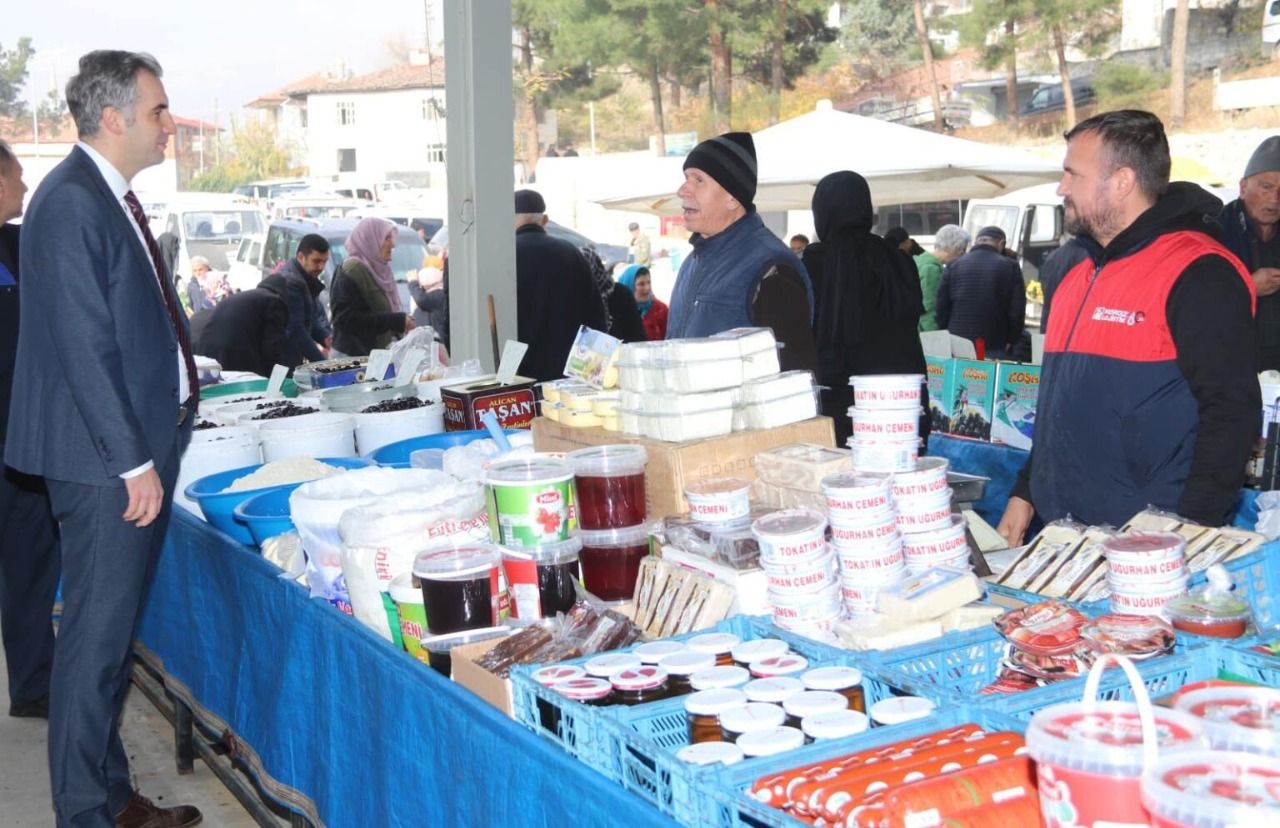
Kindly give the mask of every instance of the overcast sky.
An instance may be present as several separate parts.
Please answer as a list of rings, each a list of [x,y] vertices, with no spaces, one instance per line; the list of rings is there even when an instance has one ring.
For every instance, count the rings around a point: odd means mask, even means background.
[[[357,73],[372,71],[390,63],[386,43],[401,37],[416,47],[423,44],[424,0],[176,0],[120,0],[106,5],[97,0],[2,0],[0,45],[11,51],[20,36],[31,36],[35,50],[24,95],[42,100],[55,81],[61,89],[75,69],[80,55],[97,48],[117,48],[152,52],[164,67],[164,81],[175,115],[212,120],[216,109],[222,126],[228,126],[228,115],[240,115],[242,106],[260,95],[343,60]],[[440,0],[432,0],[434,19],[440,18]]]

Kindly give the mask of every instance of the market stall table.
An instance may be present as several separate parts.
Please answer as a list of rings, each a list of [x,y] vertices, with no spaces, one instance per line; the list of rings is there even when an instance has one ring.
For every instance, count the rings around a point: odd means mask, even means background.
[[[190,707],[205,728],[231,734],[238,757],[268,795],[319,825],[590,825],[674,826],[658,811],[403,652],[289,580],[274,565],[182,509],[176,509],[136,638],[137,653],[162,675],[167,691]]]

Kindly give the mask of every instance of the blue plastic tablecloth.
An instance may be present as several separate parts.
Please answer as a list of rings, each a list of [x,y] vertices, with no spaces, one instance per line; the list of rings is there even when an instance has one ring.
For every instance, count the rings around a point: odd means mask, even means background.
[[[345,826],[675,826],[654,807],[569,756],[551,742],[528,731],[462,687],[457,686],[291,582],[280,579],[280,569],[183,510],[176,509],[137,636],[140,653],[164,671],[169,689],[193,707],[202,719],[234,734],[242,758],[270,794],[321,825]]]

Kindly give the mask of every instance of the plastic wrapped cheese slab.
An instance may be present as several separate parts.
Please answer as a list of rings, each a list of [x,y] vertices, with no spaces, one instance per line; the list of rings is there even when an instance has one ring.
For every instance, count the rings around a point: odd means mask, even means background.
[[[937,618],[953,610],[979,599],[982,594],[981,586],[975,576],[968,572],[938,568],[912,576],[881,589],[877,601],[879,611],[897,622],[905,623]]]
[[[792,443],[763,451],[755,455],[756,476],[760,480],[776,486],[820,492],[822,478],[851,469],[850,453],[815,444],[803,443]]]

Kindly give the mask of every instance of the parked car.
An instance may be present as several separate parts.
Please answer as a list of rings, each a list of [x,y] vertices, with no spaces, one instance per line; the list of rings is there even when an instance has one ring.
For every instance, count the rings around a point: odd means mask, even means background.
[[[239,291],[255,287],[261,279],[273,272],[284,262],[295,257],[302,236],[312,233],[319,234],[330,243],[330,261],[321,277],[327,291],[321,296],[322,305],[328,306],[327,289],[336,270],[346,258],[346,239],[358,221],[350,218],[317,221],[298,219],[280,219],[272,222],[265,235],[244,240],[236,256],[235,268],[230,279],[233,288]],[[403,307],[411,313],[413,305],[408,289],[408,278],[420,268],[426,253],[426,245],[411,228],[399,226],[391,263]]]
[[[1276,57],[1280,57],[1280,0],[1267,0],[1264,5],[1264,14],[1262,28],[1262,38],[1265,54],[1269,56],[1274,52]]]
[[[582,234],[554,221],[548,221],[545,229],[549,235],[568,241],[579,249],[590,247],[599,255],[608,271],[612,272],[616,264],[626,263],[629,253],[628,248],[621,245],[603,244],[595,242]],[[429,248],[434,255],[445,255],[448,247],[449,230],[447,226],[442,226],[430,239]]]
[[[180,199],[164,204],[164,216],[159,225],[161,234],[171,234],[178,240],[178,251],[173,270],[175,277],[185,279],[191,275],[190,262],[192,256],[202,256],[209,261],[210,269],[216,274],[227,274],[231,260],[244,237],[264,233],[267,225],[266,215],[254,206],[237,197],[221,194],[205,194],[183,193]]]
[[[1020,116],[1033,116],[1045,113],[1059,112],[1065,110],[1065,100],[1061,82],[1042,86],[1033,93],[1031,97],[1019,110]],[[1096,95],[1091,78],[1076,78],[1071,80],[1071,88],[1077,109],[1096,103]]]
[[[379,206],[371,207],[363,207],[353,211],[347,215],[352,218],[362,218],[370,216],[377,216],[389,219],[397,224],[410,227],[414,227],[415,222],[423,227],[427,238],[431,238],[444,224],[444,219],[439,215],[430,215],[427,211],[419,210],[407,205],[392,207]]]

